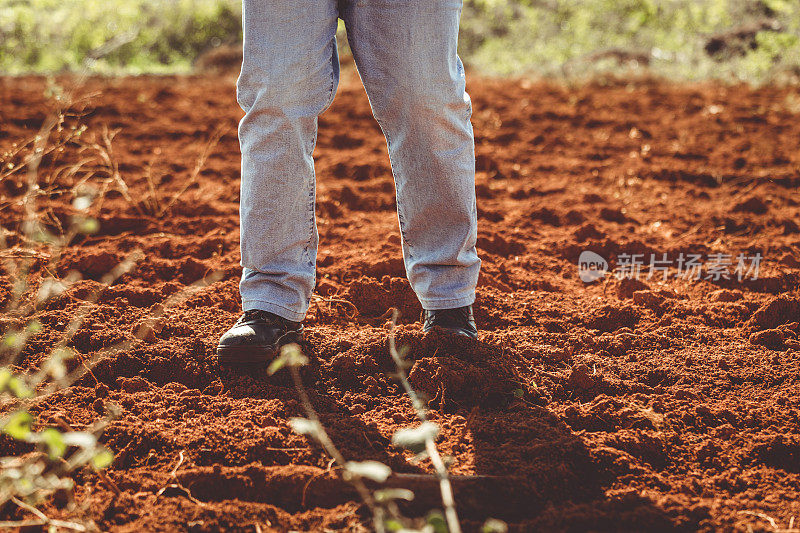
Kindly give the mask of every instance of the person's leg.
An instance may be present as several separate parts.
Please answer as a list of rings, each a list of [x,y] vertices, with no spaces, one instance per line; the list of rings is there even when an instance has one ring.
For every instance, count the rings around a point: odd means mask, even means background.
[[[317,117],[331,103],[338,83],[339,67],[335,38],[338,14],[336,0],[295,0],[287,2],[243,0],[244,45],[242,71],[237,83],[237,99],[245,114],[238,127],[242,158],[240,209],[241,227],[241,263],[243,270],[240,288],[244,310],[262,309],[294,322],[304,319],[314,285],[318,236],[314,214],[315,178],[312,154],[316,141]]]
[[[374,115],[386,136],[396,187],[399,218],[407,276],[425,310],[455,309],[473,303],[480,265],[476,250],[477,226],[474,173],[474,143],[471,122],[471,102],[466,92],[463,66],[457,55],[457,41],[461,2],[457,0],[346,0],[341,8],[355,62],[368,94]]]

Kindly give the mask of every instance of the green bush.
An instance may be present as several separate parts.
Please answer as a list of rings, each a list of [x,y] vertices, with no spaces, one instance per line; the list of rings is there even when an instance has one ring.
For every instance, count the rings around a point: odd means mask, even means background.
[[[221,43],[241,40],[241,8],[238,2],[227,0],[78,0],[67,2],[56,0],[0,0],[0,70],[9,73],[32,71],[48,72],[78,68],[87,60],[93,61],[93,69],[100,71],[152,72],[188,70],[193,60],[203,51]]]

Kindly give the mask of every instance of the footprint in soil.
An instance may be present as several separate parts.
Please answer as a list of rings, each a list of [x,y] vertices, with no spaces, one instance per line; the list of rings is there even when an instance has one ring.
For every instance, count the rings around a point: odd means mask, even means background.
[[[434,331],[426,335],[407,330],[398,335],[398,345],[409,346],[414,362],[408,376],[413,388],[429,399],[429,405],[445,419],[463,422],[461,440],[447,441],[454,451],[471,448],[475,483],[456,486],[460,514],[467,522],[474,520],[476,526],[490,516],[524,524],[523,530],[563,530],[630,531],[648,529],[656,531],[675,531],[675,524],[649,500],[633,495],[622,501],[608,499],[605,490],[616,478],[627,474],[636,468],[635,458],[607,447],[608,453],[591,450],[579,435],[554,413],[534,403],[540,401],[530,392],[513,364],[514,357],[501,347]]]
[[[513,356],[501,347],[434,331],[424,336],[415,328],[399,328],[397,341],[399,346],[409,346],[413,364],[408,376],[415,390],[427,396],[437,422],[442,426],[441,450],[455,456],[469,454],[473,467],[472,474],[452,477],[464,528],[477,530],[486,518],[493,517],[522,525],[520,531],[546,530],[605,531],[633,530],[675,531],[675,524],[649,500],[633,495],[612,499],[604,491],[617,478],[631,473],[637,467],[630,456],[613,448],[591,448],[567,424],[547,408],[535,404],[513,364]],[[421,515],[441,504],[436,482],[427,470],[410,463],[401,451],[392,447],[388,437],[398,426],[392,419],[373,421],[351,411],[340,393],[325,384],[345,382],[336,378],[343,369],[327,360],[328,353],[315,354],[316,342],[305,341],[303,349],[312,362],[301,370],[310,398],[332,440],[349,460],[377,460],[401,474],[396,483],[415,492],[415,500],[402,509],[409,515]],[[302,464],[291,464],[287,467],[229,467],[211,469],[213,461],[182,481],[197,498],[212,500],[220,496],[217,487],[225,487],[225,494],[249,501],[270,502],[292,512],[299,511],[302,493],[307,507],[332,507],[358,498],[343,480],[319,473],[304,460]],[[274,416],[281,418],[304,416],[288,373],[282,372],[268,379],[260,368],[219,369],[222,387],[232,399],[281,399],[282,411]],[[358,350],[348,350],[355,357],[373,360],[368,372],[388,371],[390,364],[384,343],[379,348],[368,341]],[[379,404],[400,402],[400,394],[381,389],[366,394]],[[366,381],[360,359],[343,371],[359,374],[354,379]],[[313,445],[311,454],[324,455]],[[310,488],[302,489],[312,479]]]

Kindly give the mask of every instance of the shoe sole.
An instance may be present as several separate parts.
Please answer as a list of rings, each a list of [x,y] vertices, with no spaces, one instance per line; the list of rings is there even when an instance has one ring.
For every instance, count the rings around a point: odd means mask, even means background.
[[[478,336],[476,332],[474,333],[459,329],[453,328],[449,328],[441,326],[434,326],[428,329],[423,328],[423,333],[428,333],[436,329],[444,333],[461,337],[471,338],[476,340]]]
[[[283,345],[293,342],[298,342],[302,340],[303,332],[299,331],[288,332],[278,339],[276,344],[270,345],[225,346],[218,345],[216,351],[218,363],[230,365],[235,364],[256,364],[269,362],[275,358]]]

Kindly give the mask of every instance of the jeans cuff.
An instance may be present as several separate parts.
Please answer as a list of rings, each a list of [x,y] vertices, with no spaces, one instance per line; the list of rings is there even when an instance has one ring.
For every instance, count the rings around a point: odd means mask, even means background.
[[[246,299],[248,300],[243,300],[242,305],[244,311],[256,309],[266,311],[277,315],[285,319],[296,322],[300,322],[305,318],[306,314],[305,312],[301,313],[287,308],[283,306],[269,301],[253,299]]]
[[[456,308],[474,304],[475,298],[475,294],[474,292],[470,294],[459,298],[445,299],[420,299],[422,306],[425,310],[436,310]]]

